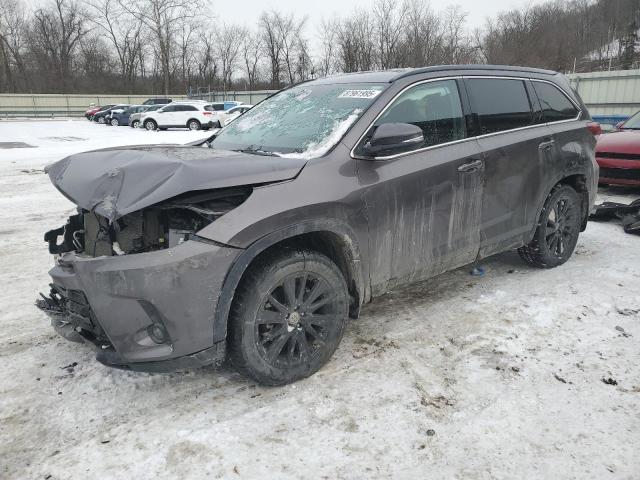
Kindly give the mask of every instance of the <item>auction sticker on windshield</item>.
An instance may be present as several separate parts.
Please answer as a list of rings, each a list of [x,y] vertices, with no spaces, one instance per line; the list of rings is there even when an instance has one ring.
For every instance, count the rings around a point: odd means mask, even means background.
[[[382,92],[380,90],[366,89],[361,89],[357,90],[347,90],[341,93],[338,98],[348,98],[369,99],[373,99]]]

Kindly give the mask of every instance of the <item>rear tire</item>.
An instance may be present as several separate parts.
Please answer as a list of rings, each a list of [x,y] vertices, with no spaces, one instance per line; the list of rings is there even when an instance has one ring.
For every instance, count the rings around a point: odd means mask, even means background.
[[[199,121],[194,119],[187,121],[187,128],[190,130],[196,131],[201,129],[201,125]]]
[[[148,120],[146,120],[143,125],[145,129],[149,131],[153,131],[157,129],[157,124],[154,120],[150,119]]]
[[[240,371],[264,385],[283,385],[312,375],[326,363],[335,351],[342,338],[348,314],[349,298],[346,282],[341,272],[334,262],[322,254],[306,250],[283,249],[262,258],[249,268],[236,291],[229,319],[229,355],[232,362]]]
[[[518,253],[525,263],[538,268],[552,268],[564,264],[571,256],[576,246],[582,223],[581,201],[577,192],[571,186],[559,184],[553,188],[546,200],[542,210],[536,231],[532,240],[529,244],[518,249]]]

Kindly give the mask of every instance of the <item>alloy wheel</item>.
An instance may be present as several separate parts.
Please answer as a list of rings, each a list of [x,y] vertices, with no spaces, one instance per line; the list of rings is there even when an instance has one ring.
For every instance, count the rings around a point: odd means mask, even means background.
[[[561,197],[553,206],[547,219],[547,224],[545,234],[545,238],[547,246],[550,252],[557,257],[561,257],[564,253],[568,246],[572,244],[573,237],[576,233],[577,228],[576,224],[577,214],[575,207],[568,199]]]
[[[290,368],[307,363],[322,351],[331,328],[338,322],[339,302],[334,286],[319,276],[306,272],[300,272],[287,277],[274,287],[264,299],[258,311],[255,326],[255,337],[260,354],[267,363],[274,366]]]

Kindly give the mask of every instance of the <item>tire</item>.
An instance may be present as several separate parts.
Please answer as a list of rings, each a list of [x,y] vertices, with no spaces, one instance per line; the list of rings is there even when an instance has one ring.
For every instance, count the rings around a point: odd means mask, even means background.
[[[157,124],[154,120],[150,119],[148,120],[146,120],[143,125],[146,130],[151,131],[156,130],[157,128]]]
[[[111,126],[119,126],[119,121],[117,119],[113,118],[112,118],[110,122]]]
[[[138,128],[139,123],[140,122],[136,120],[135,122],[134,120],[130,126],[133,128]]]
[[[199,121],[194,119],[192,119],[187,122],[187,128],[190,130],[195,130],[193,131],[199,130],[201,129],[201,125]]]
[[[284,249],[266,255],[249,268],[236,291],[229,319],[229,357],[235,367],[261,384],[274,386],[287,384],[312,375],[326,363],[335,351],[342,338],[348,314],[349,297],[346,283],[341,272],[334,262],[322,254],[306,250]]]
[[[97,122],[100,124],[105,124],[105,118],[106,117],[102,116],[98,118]]]
[[[529,244],[518,249],[518,253],[525,263],[538,268],[552,268],[564,264],[571,256],[576,246],[582,223],[581,201],[577,192],[571,186],[558,184],[554,187],[545,201],[533,239]]]

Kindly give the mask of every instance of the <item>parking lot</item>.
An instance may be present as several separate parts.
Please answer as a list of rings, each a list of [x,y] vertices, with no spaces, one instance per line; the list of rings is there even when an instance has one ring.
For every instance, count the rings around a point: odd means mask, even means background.
[[[10,479],[51,478],[329,478],[491,478],[638,479],[640,434],[640,237],[625,234],[618,223],[590,223],[569,263],[550,271],[525,268],[514,251],[484,261],[485,276],[470,276],[469,266],[391,293],[365,306],[361,318],[349,324],[343,341],[331,362],[313,377],[279,389],[258,386],[225,366],[172,374],[145,374],[109,369],[96,362],[90,348],[59,338],[32,303],[49,282],[47,271],[52,263],[42,233],[61,224],[75,207],[51,186],[42,166],[76,152],[119,145],[187,142],[208,136],[206,132],[176,130],[157,132],[76,121],[1,121],[0,140],[16,143],[0,148],[0,354],[0,477]],[[640,196],[638,189],[608,188],[600,197],[630,201]]]

